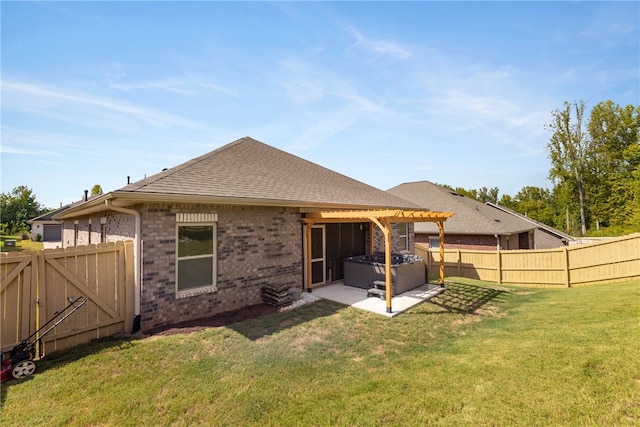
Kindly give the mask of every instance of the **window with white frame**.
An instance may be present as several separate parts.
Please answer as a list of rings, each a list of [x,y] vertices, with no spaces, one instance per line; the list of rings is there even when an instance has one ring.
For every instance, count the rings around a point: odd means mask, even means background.
[[[176,289],[179,294],[187,294],[213,291],[216,290],[216,275],[217,219],[217,214],[176,214],[176,247],[177,260],[176,267]]]
[[[432,249],[438,249],[440,245],[440,241],[439,237],[429,237],[429,247]]]
[[[398,224],[399,228],[399,250],[404,251],[409,249],[408,228],[408,224],[406,223],[400,223]]]

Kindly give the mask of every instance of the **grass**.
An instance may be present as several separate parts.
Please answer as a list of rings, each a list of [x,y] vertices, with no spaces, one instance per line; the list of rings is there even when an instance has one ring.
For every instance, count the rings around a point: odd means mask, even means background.
[[[323,301],[290,311],[232,325],[189,334],[100,341],[42,359],[35,375],[22,382],[11,381],[2,385],[2,425],[218,425],[222,426],[349,425],[474,425],[638,425],[640,421],[640,303],[640,281],[571,289],[529,289],[508,287],[464,279],[455,279],[443,295],[392,319]]]
[[[20,252],[24,250],[36,251],[44,248],[43,242],[33,241],[29,239],[23,240],[21,235],[2,235],[0,238],[0,247],[3,252]],[[10,239],[16,240],[16,247],[5,247],[5,240]]]

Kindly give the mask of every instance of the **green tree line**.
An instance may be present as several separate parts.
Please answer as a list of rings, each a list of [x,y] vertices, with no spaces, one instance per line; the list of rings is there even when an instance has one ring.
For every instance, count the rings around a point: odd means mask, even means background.
[[[3,233],[8,234],[16,233],[28,230],[29,226],[27,221],[42,214],[47,211],[40,203],[36,201],[36,197],[32,190],[25,186],[18,186],[10,192],[0,194],[0,216],[1,222],[0,229]]]
[[[36,196],[32,190],[26,186],[18,186],[9,192],[0,194],[0,231],[5,234],[14,234],[24,232],[30,229],[27,221],[48,212],[54,210],[44,206],[36,200]],[[92,187],[91,196],[99,195],[103,193],[102,187],[97,184]]]
[[[585,117],[585,101],[565,102],[562,108],[553,111],[547,128],[552,134],[546,148],[551,164],[549,178],[553,185],[551,190],[545,188],[526,186],[514,196],[504,195],[498,199],[499,188],[471,190],[456,188],[456,192],[483,202],[497,203],[526,215],[531,218],[573,235],[619,235],[640,231],[640,106],[629,105],[622,107],[609,100],[599,103],[592,108],[589,116]]]

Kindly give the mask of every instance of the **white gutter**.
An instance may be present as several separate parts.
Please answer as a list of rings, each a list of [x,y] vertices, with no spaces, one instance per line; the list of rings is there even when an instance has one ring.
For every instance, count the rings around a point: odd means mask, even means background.
[[[141,218],[140,213],[136,210],[113,206],[110,199],[104,201],[106,205],[111,210],[127,214],[133,215],[135,220],[134,260],[134,317],[132,334],[136,332],[140,329],[141,297],[140,275],[141,269]]]

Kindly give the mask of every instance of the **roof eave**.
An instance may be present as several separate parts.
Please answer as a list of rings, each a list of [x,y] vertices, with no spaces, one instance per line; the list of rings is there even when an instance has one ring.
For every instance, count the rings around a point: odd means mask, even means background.
[[[383,205],[371,205],[340,203],[288,200],[266,199],[235,197],[227,197],[200,195],[161,193],[127,192],[114,191],[70,208],[55,217],[57,219],[64,219],[87,215],[107,210],[105,200],[110,200],[115,207],[128,207],[142,203],[152,203],[156,202],[171,203],[223,204],[229,205],[283,207],[299,208],[303,212],[311,212],[320,209],[361,209],[384,208],[400,209],[400,207]],[[407,205],[406,209],[412,208]]]

